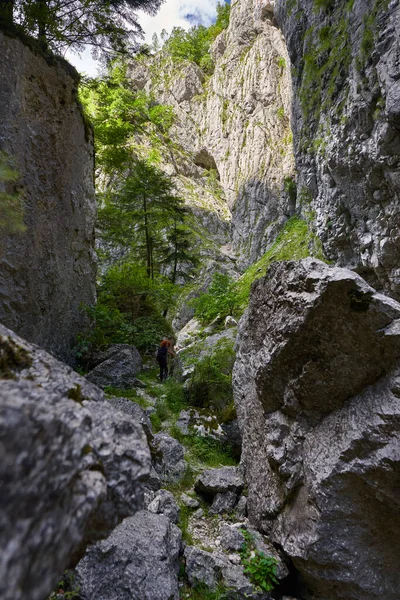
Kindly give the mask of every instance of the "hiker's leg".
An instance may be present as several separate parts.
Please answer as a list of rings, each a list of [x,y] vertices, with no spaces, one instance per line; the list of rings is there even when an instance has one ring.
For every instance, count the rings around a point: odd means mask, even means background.
[[[160,381],[164,380],[163,379],[163,375],[164,367],[162,362],[161,360],[159,364],[160,366]]]
[[[165,380],[168,376],[168,366],[166,362],[165,369]]]

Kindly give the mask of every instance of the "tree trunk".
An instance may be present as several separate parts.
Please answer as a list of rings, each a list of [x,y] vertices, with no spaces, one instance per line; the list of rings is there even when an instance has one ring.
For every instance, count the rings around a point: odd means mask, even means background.
[[[146,250],[146,271],[149,278],[151,277],[152,258],[151,247],[151,243],[149,229],[147,209],[147,199],[145,195],[143,195],[143,199],[144,221],[145,232]]]

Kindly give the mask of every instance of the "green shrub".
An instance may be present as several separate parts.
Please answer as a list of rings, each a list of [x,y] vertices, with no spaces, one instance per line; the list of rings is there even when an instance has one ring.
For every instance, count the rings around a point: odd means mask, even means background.
[[[204,324],[209,323],[218,317],[222,320],[228,315],[232,314],[236,311],[237,305],[237,299],[235,291],[235,281],[228,275],[219,273],[215,273],[211,284],[207,293],[202,294],[197,298],[194,299],[190,302],[195,309],[195,316]]]
[[[241,557],[244,568],[244,572],[248,577],[250,581],[256,589],[260,591],[269,592],[279,583],[277,579],[277,561],[274,557],[268,556],[256,549],[252,535],[246,530],[242,529],[241,532],[244,536],[245,540],[241,550]]]
[[[199,360],[195,365],[194,371],[188,383],[189,401],[191,405],[206,408],[211,408],[220,413],[233,402],[232,379],[232,371],[235,359],[235,353],[232,340],[221,339],[208,354]]]

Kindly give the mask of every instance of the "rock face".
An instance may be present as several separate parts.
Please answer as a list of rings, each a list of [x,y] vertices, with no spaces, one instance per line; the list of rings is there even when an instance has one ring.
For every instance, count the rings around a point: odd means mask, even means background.
[[[145,511],[140,511],[119,525],[108,539],[91,547],[77,567],[77,571],[80,588],[79,593],[83,600],[179,600],[178,586],[179,556],[181,537],[181,531],[164,516]]]
[[[140,508],[142,504],[142,484],[150,470],[150,455],[142,427],[129,416],[112,408],[99,389],[42,350],[28,343],[0,325],[0,447],[1,451],[0,478],[2,485],[0,501],[0,597],[5,600],[42,600],[46,598],[73,556],[89,542],[108,534],[117,523]]]
[[[9,235],[0,245],[0,321],[30,341],[36,343],[65,360],[71,360],[76,334],[83,329],[85,317],[81,310],[81,304],[93,304],[95,297],[95,270],[94,237],[95,203],[93,177],[94,162],[91,132],[85,127],[81,111],[77,102],[77,82],[59,61],[49,63],[18,40],[0,34],[0,147],[14,162],[21,177],[16,187],[21,191],[25,209],[24,221],[28,229],[23,233]]]
[[[233,375],[236,407],[243,436],[243,460],[249,492],[247,507],[250,521],[263,531],[289,555],[302,577],[305,598],[368,600],[397,598],[400,587],[398,558],[400,554],[399,499],[395,492],[400,482],[400,450],[397,438],[400,424],[400,304],[377,293],[354,272],[328,266],[312,258],[297,262],[277,263],[271,266],[266,277],[254,284],[248,312],[240,322],[237,359]]]
[[[400,289],[399,253],[400,249],[399,219],[400,177],[400,77],[399,55],[400,43],[400,1],[356,0],[352,2],[320,2],[317,10],[315,0],[300,0],[293,2],[277,0],[277,18],[285,36],[293,68],[293,128],[298,174],[298,200],[303,213],[314,216],[314,228],[322,242],[326,256],[340,265],[355,268],[375,287],[399,299]]]
[[[265,9],[268,3],[263,0],[242,0],[232,4],[230,27],[218,37],[212,48],[215,70],[208,79],[196,65],[187,61],[176,65],[165,53],[131,63],[130,74],[134,86],[154,94],[158,101],[173,106],[177,117],[176,124],[171,130],[170,135],[181,150],[175,157],[174,166],[165,152],[165,168],[178,177],[189,203],[204,202],[197,212],[198,219],[211,210],[226,219],[226,206],[233,214],[233,235],[234,249],[240,252],[244,262],[252,261],[264,252],[286,218],[293,211],[293,200],[285,189],[285,178],[293,176],[293,158],[290,119],[291,87],[288,56],[282,36],[274,23],[272,12]]]

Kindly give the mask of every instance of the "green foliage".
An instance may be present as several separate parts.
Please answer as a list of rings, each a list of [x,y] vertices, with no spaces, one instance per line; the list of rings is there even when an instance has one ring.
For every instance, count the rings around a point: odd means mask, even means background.
[[[161,4],[161,0],[114,0],[110,2],[103,0],[59,0],[55,2],[44,0],[3,0],[0,4],[0,27],[9,31],[15,30],[37,39],[44,50],[49,48],[60,54],[70,49],[81,51],[88,45],[93,46],[95,53],[109,56],[117,52],[126,52],[132,48],[136,38],[142,36],[142,31],[137,19],[136,9],[140,8],[150,14],[154,14]]]
[[[184,436],[181,440],[182,442],[188,450],[189,456],[193,459],[210,468],[217,468],[223,466],[232,466],[236,465],[238,461],[230,450],[230,448],[218,440],[213,439],[209,437],[205,438],[194,435],[192,436]]]
[[[50,596],[48,600],[52,600],[54,598],[62,596],[63,600],[78,600],[80,588],[76,582],[75,579],[76,576],[74,572],[68,570],[63,573],[62,577],[58,583],[54,592]]]
[[[19,179],[19,174],[14,165],[12,160],[7,153],[0,151],[0,239],[5,237],[6,235],[25,231],[26,228],[23,222],[23,217],[24,213],[22,199],[21,195],[16,186]]]
[[[245,540],[241,550],[241,557],[244,568],[244,572],[248,577],[253,586],[259,591],[269,592],[273,590],[275,586],[279,583],[277,579],[277,561],[274,557],[268,556],[256,549],[253,538],[247,530],[242,529],[241,532],[244,536]]]
[[[228,315],[234,313],[237,306],[237,300],[234,280],[229,275],[216,273],[213,278],[212,282],[207,293],[202,294],[191,302],[195,309],[195,316],[204,324],[209,323],[218,317],[223,318]]]
[[[230,14],[230,5],[224,2],[217,5],[217,18],[216,23],[207,28],[202,25],[198,25],[191,28],[187,31],[180,27],[174,27],[169,37],[165,43],[165,51],[176,61],[189,60],[199,65],[206,74],[213,74],[214,66],[210,52],[210,46],[219,34],[228,27]]]
[[[191,405],[202,407],[212,408],[218,413],[224,410],[227,405],[230,405],[233,399],[232,386],[232,371],[235,359],[235,352],[233,348],[233,341],[226,339],[222,339],[202,358],[195,363],[194,371],[188,383],[188,390]]]
[[[284,191],[288,194],[290,199],[294,202],[296,201],[297,195],[297,187],[296,182],[293,177],[285,177],[284,182]]]
[[[232,593],[227,590],[220,584],[215,591],[208,588],[204,584],[200,584],[200,583],[194,586],[184,585],[180,590],[180,597],[182,600],[190,598],[190,600],[228,600],[228,598],[232,598]]]
[[[94,129],[97,167],[101,168],[103,174],[114,174],[115,170],[123,170],[131,165],[132,155],[132,143],[134,134],[153,126],[159,136],[163,137],[167,134],[175,120],[175,113],[171,106],[158,104],[153,97],[148,95],[144,91],[134,92],[126,76],[127,65],[120,61],[115,61],[105,76],[90,80],[84,80],[80,87],[79,96],[87,116],[93,125]]]

